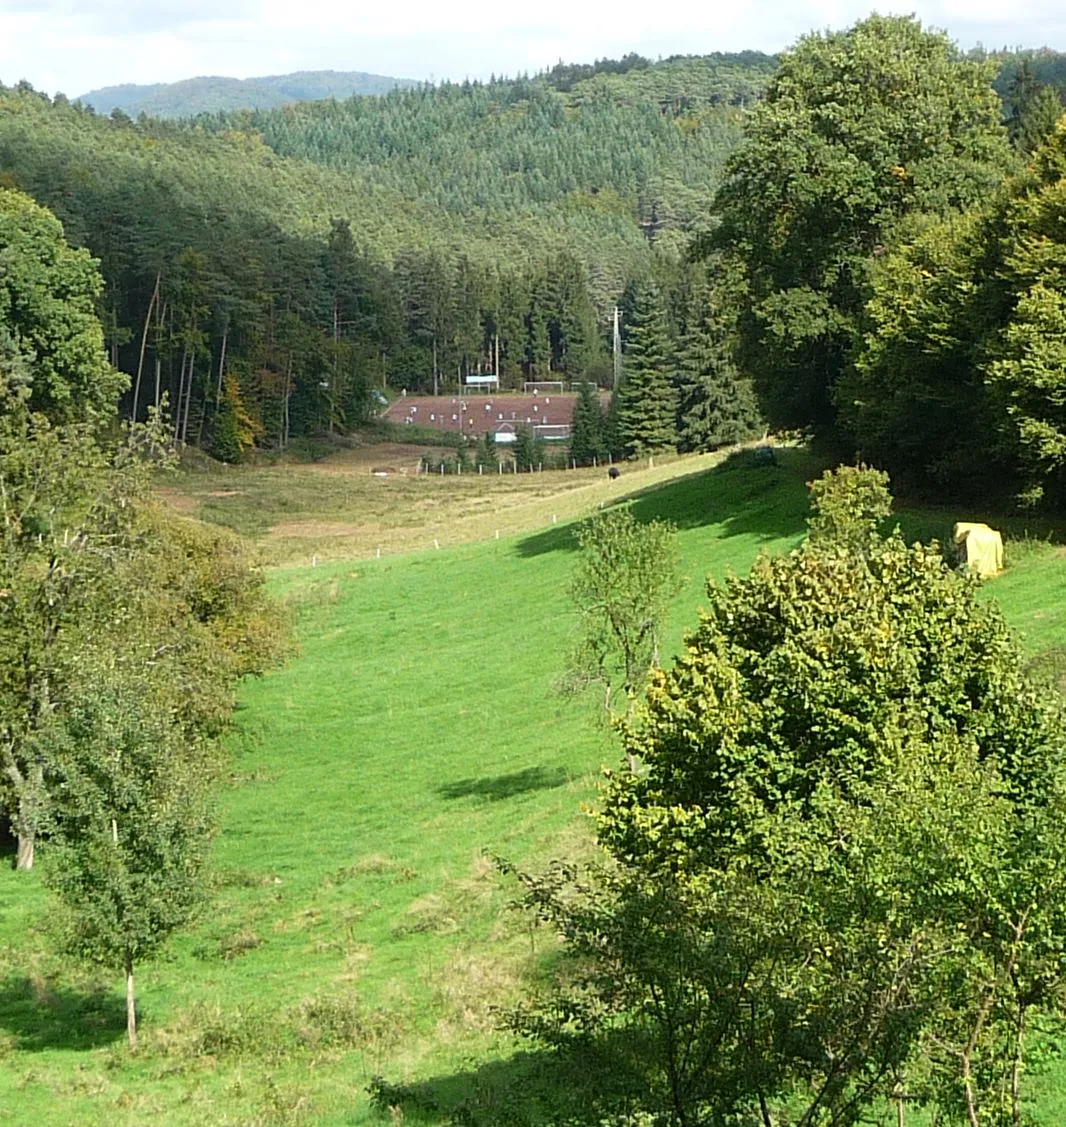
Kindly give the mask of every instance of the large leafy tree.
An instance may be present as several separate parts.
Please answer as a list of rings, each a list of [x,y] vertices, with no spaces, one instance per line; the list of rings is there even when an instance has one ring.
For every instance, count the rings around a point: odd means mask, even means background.
[[[1057,502],[1061,502],[1066,484],[1066,217],[1066,117],[1062,117],[1045,145],[1037,151],[1029,170],[1016,183],[1003,217],[1006,229],[997,246],[1004,258],[999,272],[1008,289],[1008,316],[1002,317],[989,344],[986,375],[1017,432],[1026,497],[1034,502],[1049,491]]]
[[[1062,501],[1066,463],[1066,418],[1062,409],[1063,365],[1066,354],[1066,232],[1062,220],[1066,180],[1066,124],[1061,122],[1024,171],[1009,179],[993,201],[964,215],[926,220],[910,232],[911,237],[879,261],[872,275],[872,295],[866,310],[867,331],[852,369],[837,387],[841,418],[865,456],[878,460],[911,487],[947,487],[956,492],[1004,492],[1018,488],[1025,499]]]
[[[530,905],[557,926],[571,955],[560,991],[515,1016],[516,1027],[554,1044],[599,1046],[625,1102],[675,1124],[732,1121],[853,1124],[899,1091],[929,1099],[970,1124],[997,1124],[1020,1115],[1027,1015],[1034,1007],[1055,1006],[1066,967],[1066,912],[1061,901],[1066,847],[1057,828],[1066,802],[1066,751],[1058,712],[1027,683],[1016,644],[998,611],[978,596],[976,582],[949,570],[938,550],[878,532],[888,501],[884,475],[850,469],[819,482],[808,542],[790,555],[759,560],[748,577],[708,586],[709,607],[671,670],[653,674],[645,707],[624,730],[629,767],[611,775],[603,794],[597,829],[607,861],[576,890],[565,867],[526,881]]]
[[[65,240],[63,227],[53,214],[22,193],[0,186],[0,356],[7,355],[6,364],[21,363],[31,409],[44,414],[55,422],[100,421],[110,417],[128,380],[109,364],[104,346],[104,339],[95,304],[103,285],[96,263],[87,251],[73,249]]]
[[[153,682],[187,733],[215,733],[231,707],[230,690],[235,678],[271,660],[258,643],[276,636],[259,578],[241,553],[211,534],[198,535],[155,516],[148,497],[161,432],[154,426],[133,425],[110,443],[100,442],[100,423],[113,411],[121,379],[103,360],[99,323],[86,308],[98,279],[89,257],[66,246],[57,222],[25,198],[6,191],[5,203],[20,220],[0,257],[0,292],[8,301],[0,311],[0,763],[0,798],[19,836],[17,866],[30,869],[52,791],[45,739],[73,695],[83,691],[86,654],[106,651]]]
[[[120,581],[123,565],[137,544],[135,504],[146,492],[146,474],[125,451],[116,458],[99,448],[86,424],[55,427],[25,409],[24,396],[12,396],[16,406],[0,420],[0,753],[5,801],[18,835],[18,867],[32,868],[35,842],[47,798],[46,768],[39,739],[78,673],[78,652],[101,638],[118,635],[130,623],[130,600]]]
[[[872,16],[844,32],[808,35],[785,54],[764,98],[746,121],[743,142],[731,158],[716,203],[722,221],[713,240],[739,263],[740,340],[743,366],[752,373],[771,424],[834,428],[833,392],[850,356],[868,294],[870,264],[893,240],[900,220],[915,212],[946,213],[981,201],[998,182],[1012,159],[997,97],[989,84],[994,67],[961,58],[945,35],[925,30],[914,18]]]
[[[916,491],[977,495],[1008,490],[1013,478],[1013,446],[1005,413],[990,392],[983,371],[989,331],[1006,315],[1004,286],[997,277],[1000,260],[988,215],[978,208],[966,214],[925,220],[911,232],[911,239],[880,258],[871,273],[871,296],[866,309],[866,332],[836,390],[841,421],[862,456],[886,468],[895,480]]]
[[[217,735],[232,711],[234,681],[245,674],[261,672],[283,653],[285,626],[265,594],[263,581],[235,536],[164,516],[151,506],[145,431],[135,430],[115,449],[101,449],[85,425],[53,428],[38,416],[14,413],[0,420],[0,800],[18,835],[18,868],[33,867],[37,836],[46,819],[53,788],[44,739],[73,697],[83,693],[87,655],[105,653],[150,684],[158,705],[191,739]]]

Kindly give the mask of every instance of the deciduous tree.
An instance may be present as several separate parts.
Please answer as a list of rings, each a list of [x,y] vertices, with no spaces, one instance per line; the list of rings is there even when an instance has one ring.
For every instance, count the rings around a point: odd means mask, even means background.
[[[579,558],[571,578],[570,594],[579,615],[578,635],[563,686],[576,689],[595,682],[605,686],[605,708],[610,709],[611,688],[619,679],[631,708],[651,669],[658,664],[661,633],[669,602],[678,589],[677,555],[672,526],[662,521],[638,522],[626,508],[614,507],[592,517],[578,529]]]
[[[990,86],[994,65],[962,59],[944,34],[924,30],[915,19],[874,15],[845,31],[806,35],[784,56],[763,100],[746,119],[743,142],[730,159],[715,207],[723,220],[712,240],[743,269],[737,292],[742,368],[754,375],[762,406],[772,425],[812,426],[831,433],[836,426],[833,391],[848,363],[869,292],[869,267],[893,240],[898,222],[916,212],[946,214],[986,199],[1012,164],[998,98]]]
[[[210,844],[209,788],[216,760],[151,691],[151,686],[125,675],[120,667],[99,665],[81,680],[43,730],[41,742],[50,784],[43,877],[65,908],[64,935],[67,947],[76,954],[123,972],[125,978],[128,1040],[132,1050],[137,1046],[134,970],[156,953],[173,931],[186,923],[205,894],[202,873]]]
[[[1016,643],[996,607],[978,598],[976,581],[949,570],[938,550],[877,532],[887,497],[883,476],[849,469],[822,480],[807,544],[787,556],[760,558],[749,576],[708,585],[709,607],[670,671],[653,671],[645,705],[622,727],[629,766],[610,775],[595,819],[607,862],[582,876],[565,866],[525,880],[528,905],[556,928],[572,958],[561,965],[560,987],[512,1016],[515,1027],[552,1045],[596,1047],[615,1088],[593,1094],[677,1125],[736,1121],[853,1125],[901,1091],[921,1096],[974,1126],[1020,1120],[1026,1020],[1035,1007],[1055,1007],[1066,966],[1066,909],[1059,891],[1066,883],[1066,845],[1056,827],[1066,808],[1066,745],[1058,711],[1027,682]]]
[[[101,325],[97,319],[95,304],[103,285],[96,263],[87,251],[70,248],[57,217],[22,193],[0,186],[0,336],[4,351],[21,357],[30,394],[29,407],[58,423],[89,420],[100,422],[109,418],[128,379],[108,364]],[[7,410],[10,400],[0,402],[0,411]]]

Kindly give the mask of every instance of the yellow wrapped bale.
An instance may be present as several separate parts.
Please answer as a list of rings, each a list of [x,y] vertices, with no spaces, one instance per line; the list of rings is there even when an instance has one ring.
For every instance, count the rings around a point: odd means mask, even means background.
[[[975,572],[983,578],[992,578],[1002,570],[1004,559],[1002,538],[999,532],[982,523],[960,522],[954,525],[953,536],[957,557],[959,564]]]

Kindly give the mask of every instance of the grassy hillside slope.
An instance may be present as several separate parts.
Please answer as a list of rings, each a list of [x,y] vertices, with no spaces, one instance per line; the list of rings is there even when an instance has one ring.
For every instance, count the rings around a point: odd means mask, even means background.
[[[135,1059],[124,1049],[122,1004],[116,976],[75,971],[49,953],[45,902],[36,878],[0,871],[0,1122],[140,1124],[144,1123],[351,1124],[400,1122],[369,1107],[365,1087],[375,1074],[408,1085],[403,1122],[443,1123],[456,1106],[474,1123],[543,1123],[564,1104],[568,1082],[495,1030],[491,1006],[506,1002],[547,947],[505,908],[508,897],[485,855],[498,853],[527,864],[588,848],[580,805],[594,799],[597,770],[617,756],[610,735],[596,723],[596,701],[562,701],[553,690],[571,626],[564,586],[574,557],[570,526],[547,518],[536,532],[394,557],[277,570],[273,584],[297,613],[301,654],[284,669],[245,687],[231,783],[223,798],[212,907],[143,978],[143,1050]],[[686,582],[672,610],[670,646],[695,619],[705,575],[746,570],[760,549],[785,550],[802,536],[810,460],[789,451],[775,467],[758,467],[742,454],[700,475],[682,477],[633,498],[638,515],[676,521]],[[1066,567],[1054,548],[1043,544],[1020,553],[1018,567],[988,587],[1035,648],[1066,643]],[[936,530],[951,522],[947,513],[910,516],[913,525]],[[570,491],[573,516],[597,503],[599,493]]]

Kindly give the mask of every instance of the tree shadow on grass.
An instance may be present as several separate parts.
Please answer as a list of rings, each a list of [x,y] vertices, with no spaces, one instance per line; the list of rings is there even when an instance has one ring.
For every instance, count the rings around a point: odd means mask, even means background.
[[[621,496],[611,504],[628,504],[638,521],[669,520],[681,530],[717,525],[720,538],[747,535],[767,542],[801,535],[805,527],[808,508],[806,483],[821,474],[822,463],[802,449],[777,449],[774,463],[759,462],[753,450],[736,451],[714,468]],[[578,547],[573,525],[555,526],[521,540],[516,547],[520,556],[531,557],[562,550],[574,550]]]
[[[564,785],[570,780],[567,771],[561,767],[549,768],[542,765],[503,775],[466,778],[445,784],[437,788],[437,793],[445,799],[480,798],[486,801],[500,801],[535,791],[556,788]]]
[[[14,1038],[16,1048],[22,1051],[34,1052],[52,1049],[89,1050],[113,1043],[126,1033],[125,1003],[109,990],[97,987],[84,991],[48,987],[24,975],[9,975],[0,984],[0,1028]]]
[[[370,1085],[371,1101],[383,1123],[400,1121],[420,1125],[463,1125],[467,1127],[544,1127],[564,1123],[573,1127],[598,1127],[621,1117],[629,1100],[611,1060],[591,1047],[586,1051],[572,1053],[544,1051],[520,1052],[505,1060],[489,1061],[470,1069],[409,1084],[391,1084],[378,1077]]]

